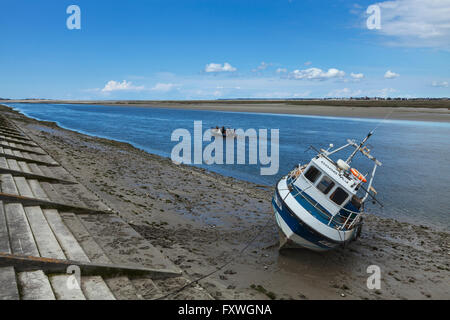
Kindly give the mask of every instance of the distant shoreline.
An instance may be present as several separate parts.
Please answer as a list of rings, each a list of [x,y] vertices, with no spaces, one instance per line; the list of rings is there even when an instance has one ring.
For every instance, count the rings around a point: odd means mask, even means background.
[[[133,107],[154,108],[163,108],[218,111],[266,113],[345,117],[382,119],[389,115],[389,119],[401,120],[444,122],[450,122],[450,100],[345,100],[304,100],[270,101],[260,100],[256,101],[250,100],[227,100],[205,101],[106,101],[44,100],[5,100],[1,103],[41,103],[64,104],[77,104]]]

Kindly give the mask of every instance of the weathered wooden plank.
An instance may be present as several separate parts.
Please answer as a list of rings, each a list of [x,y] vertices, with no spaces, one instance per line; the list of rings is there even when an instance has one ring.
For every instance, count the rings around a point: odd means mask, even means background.
[[[40,167],[40,171],[42,171],[43,175],[46,176],[53,177],[54,175],[53,167],[51,168],[50,168],[46,166],[38,166]]]
[[[4,194],[5,193],[16,195],[19,195],[19,193],[17,189],[12,175],[10,174],[1,174],[0,177],[0,182],[1,190]]]
[[[60,215],[65,225],[69,228],[71,232],[85,252],[91,262],[94,263],[111,264],[111,261],[101,247],[97,243],[77,217],[74,213],[61,212]]]
[[[15,135],[22,138],[25,138],[25,136],[19,131],[15,129],[8,127],[4,127],[0,129],[0,132],[5,135]]]
[[[36,163],[41,162],[40,164],[55,165],[60,165],[55,161],[48,155],[44,155],[28,153],[27,156],[35,161]]]
[[[24,209],[30,225],[36,243],[40,253],[40,257],[44,257],[56,259],[66,259],[66,257],[58,242],[43,213],[40,207],[36,206],[37,207],[25,207]]]
[[[35,163],[28,163],[29,166],[32,171],[32,173],[43,176],[45,174],[41,171],[40,166],[39,166]]]
[[[0,134],[0,141],[4,141],[9,142],[19,143],[23,145],[25,145],[29,147],[38,147],[35,143],[30,140],[22,140],[8,136],[6,136],[2,134],[1,136]]]
[[[42,159],[44,159],[43,162],[51,163],[51,164],[55,166],[59,166],[60,164],[54,160],[51,156],[47,155],[41,155]]]
[[[39,257],[39,252],[34,239],[31,229],[29,225],[22,205],[17,203],[10,203],[4,205],[9,232],[10,244],[12,253],[17,254],[29,256],[34,256]]]
[[[7,148],[3,148],[3,153],[7,155],[14,155],[11,149]]]
[[[117,264],[97,264],[89,262],[84,262],[69,260],[63,260],[47,258],[0,253],[0,267],[9,266],[14,266],[17,272],[25,272],[38,270],[42,270],[48,273],[66,273],[69,266],[77,266],[80,268],[81,274],[86,276],[91,275],[103,275],[107,276],[124,275],[129,275],[136,276],[147,275],[153,278],[163,279],[168,278],[177,277],[181,275],[181,273],[174,273],[170,270],[165,270],[155,269],[138,266],[132,266]]]
[[[65,212],[60,214],[65,224],[70,230],[78,242],[85,252],[92,263],[107,264],[112,264],[112,263],[103,250],[95,241],[74,213],[69,213]],[[106,282],[111,291],[118,300],[135,300],[139,298],[137,295],[135,288],[127,276],[121,276],[116,275],[112,276],[103,276],[104,281]]]
[[[92,300],[116,300],[114,296],[108,287],[100,276],[81,276],[81,287],[87,299]]]
[[[62,166],[54,166],[50,168],[53,170],[55,176],[67,181],[75,181],[74,177],[69,174]]]
[[[6,216],[4,209],[4,206],[2,201],[0,201],[0,252],[7,253],[11,253],[11,250],[9,240],[9,233],[7,225]]]
[[[0,267],[0,300],[19,300],[19,293],[16,280],[16,275],[13,267]]]
[[[24,300],[56,300],[51,286],[47,276],[45,275],[43,271],[39,270],[39,271],[26,272],[22,272],[18,274],[18,278],[21,291],[21,298]]]
[[[14,143],[10,142],[9,143],[4,141],[2,142],[0,142],[0,145],[5,148],[8,148],[12,150],[21,151],[26,152],[30,154],[42,155],[46,155],[45,154],[40,148],[28,148],[24,146],[18,145]]]
[[[59,164],[53,161],[49,162],[37,160],[31,158],[18,152],[17,153],[17,154],[22,154],[20,155],[19,156],[15,154],[9,149],[3,149],[3,152],[0,151],[0,154],[4,157],[8,159],[22,160],[31,163],[41,164],[49,166],[59,166]]]
[[[32,180],[28,180],[28,182],[33,193],[35,198],[41,199],[45,200],[50,201],[50,200],[38,181],[34,179],[30,179]]]
[[[16,167],[17,170],[9,169],[5,169],[0,167],[0,174],[10,174],[13,176],[18,176],[23,177],[29,179],[34,179],[46,182],[56,183],[63,184],[76,184],[76,182],[67,180],[63,180],[52,176],[45,176],[39,175],[32,173],[21,171],[21,167]]]
[[[77,285],[72,283],[74,280],[71,275],[50,275],[49,278],[55,295],[57,300],[86,300],[82,290],[80,284]],[[70,286],[69,287],[68,283],[72,284]]]
[[[68,259],[73,260],[85,262],[91,262],[87,256],[75,238],[65,225],[62,220],[57,210],[51,209],[44,209],[43,211],[46,218],[57,239],[65,254]]]
[[[7,162],[7,159],[4,157],[0,157],[0,168],[9,169]]]
[[[18,164],[17,160],[13,159],[7,159],[7,161],[9,169],[17,171],[21,171],[21,170]]]
[[[24,155],[21,151],[17,150],[11,149],[12,153],[17,157],[24,157]]]
[[[26,197],[33,198],[34,196],[29,185],[24,177],[13,177],[14,180],[17,188],[19,192],[19,195]]]
[[[32,174],[32,172],[27,163],[23,161],[17,161],[20,168],[22,172],[23,172],[27,173]]]
[[[26,206],[40,206],[47,209],[57,209],[63,211],[69,211],[82,214],[110,214],[110,212],[101,211],[84,207],[80,207],[68,204],[61,203],[34,198],[26,197],[18,195],[0,192],[0,201],[7,203],[14,203],[19,202]]]
[[[63,200],[50,183],[44,182],[39,183],[44,190],[50,200],[56,202],[63,202]]]
[[[23,141],[29,141],[31,140],[21,135],[17,132],[12,131],[8,132],[6,131],[0,131],[1,134],[6,137],[11,138],[18,139],[16,140],[22,141],[23,138]]]

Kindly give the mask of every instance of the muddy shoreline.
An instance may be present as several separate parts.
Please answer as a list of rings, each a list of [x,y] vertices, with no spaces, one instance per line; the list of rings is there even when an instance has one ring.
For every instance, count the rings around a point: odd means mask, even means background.
[[[449,233],[394,220],[367,215],[362,236],[358,241],[332,252],[320,254],[304,250],[288,250],[280,254],[277,249],[278,235],[270,204],[273,189],[226,177],[198,168],[173,164],[169,159],[147,153],[128,144],[89,136],[61,128],[54,123],[35,120],[1,106],[0,111],[6,112],[28,130],[35,140],[85,186],[99,196],[139,233],[148,239],[193,279],[208,273],[227,262],[232,261],[229,265],[209,278],[201,281],[201,285],[215,298],[243,299],[450,299],[450,240]],[[371,265],[378,265],[381,269],[381,290],[369,290],[366,285],[367,275],[366,268]],[[257,240],[245,251],[241,252],[251,238],[257,236]]]
[[[95,105],[148,108],[161,108],[218,111],[264,113],[288,114],[295,115],[320,116],[338,117],[361,118],[384,119],[387,117],[392,120],[428,121],[435,122],[450,122],[450,100],[432,101],[345,101],[318,101],[314,100],[310,101],[203,101],[111,101],[68,101],[46,100],[10,100],[3,103],[39,103]]]

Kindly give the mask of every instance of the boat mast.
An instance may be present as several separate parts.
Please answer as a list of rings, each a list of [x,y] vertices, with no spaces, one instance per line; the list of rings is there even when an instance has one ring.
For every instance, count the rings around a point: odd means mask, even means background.
[[[353,152],[346,161],[347,164],[350,164],[353,158],[356,154],[362,147],[371,136],[373,135],[374,131],[371,131],[360,144]]]

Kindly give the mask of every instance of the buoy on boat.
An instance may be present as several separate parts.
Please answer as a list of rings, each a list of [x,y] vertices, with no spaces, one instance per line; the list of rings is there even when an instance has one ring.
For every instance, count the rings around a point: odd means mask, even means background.
[[[359,180],[365,183],[367,182],[367,180],[364,175],[361,174],[357,169],[353,168],[350,169],[352,170],[350,170],[353,175]]]
[[[337,166],[342,170],[347,171],[350,169],[350,165],[346,162],[341,159],[340,158],[337,162]]]

